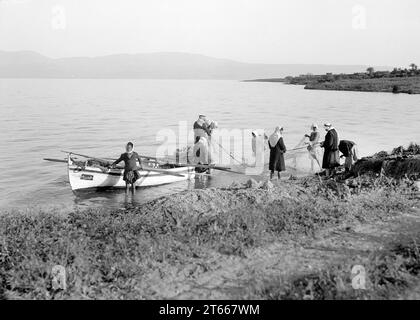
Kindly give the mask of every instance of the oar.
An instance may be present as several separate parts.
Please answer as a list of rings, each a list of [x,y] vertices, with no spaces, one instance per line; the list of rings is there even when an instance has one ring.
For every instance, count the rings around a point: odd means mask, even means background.
[[[153,160],[157,162],[162,161],[162,162],[166,160],[163,158],[159,158],[148,156],[143,155],[139,155],[139,157],[144,159]],[[116,159],[110,158],[103,158],[104,160],[108,160],[112,161]]]
[[[231,168],[225,167],[221,167],[213,165],[192,164],[179,164],[177,165],[184,166],[189,166],[199,168],[204,168],[213,169],[215,170],[229,172],[239,174],[244,174],[244,173],[232,170]]]
[[[183,164],[179,163],[181,164],[174,164],[176,165],[184,167],[184,166],[188,166],[192,167],[201,168],[213,169],[215,170],[229,172],[239,174],[244,174],[244,173],[232,170],[231,168],[227,167],[223,167],[212,165],[194,164]],[[170,164],[172,163],[167,163]]]
[[[234,171],[229,168],[210,165],[203,165],[197,164],[199,165],[189,164],[174,164],[172,165],[177,165],[182,167],[185,166],[195,167],[208,168],[216,170],[229,172],[239,174],[244,174],[241,172]],[[69,154],[74,154],[74,155],[92,159],[104,162],[109,163],[109,161],[105,159],[101,158],[98,158],[82,154],[66,151],[60,151]],[[160,170],[155,172],[157,172],[164,173],[169,175],[180,176],[184,176],[174,173],[166,171],[168,170],[162,169],[148,169],[144,171]],[[153,158],[151,157],[146,157],[149,158]],[[170,164],[172,163],[167,163]]]
[[[171,172],[164,169],[152,169],[146,168],[148,169],[143,168],[143,171],[145,171],[161,173],[168,175],[170,175],[180,177],[184,177],[183,175],[176,173]],[[82,154],[74,153],[75,152],[62,151],[62,152],[79,156],[91,159],[97,160],[108,163],[110,162],[106,160],[101,158],[98,158]]]
[[[168,175],[180,177],[184,177],[185,176],[177,173],[171,172],[167,170],[163,169],[154,169],[144,168],[140,169],[140,167],[138,170],[149,172],[154,172],[163,174]]]
[[[67,160],[55,159],[48,158],[44,158],[43,160],[53,162],[65,163],[69,162]]]
[[[172,172],[165,169],[159,169],[143,167],[143,168],[138,167],[136,170],[150,172],[154,172],[163,174],[168,175],[179,177],[184,177],[184,176],[178,173]],[[119,169],[124,169],[124,168],[120,166],[116,168]]]
[[[109,158],[99,158],[86,155],[73,152],[63,150],[61,152],[69,154],[71,153],[72,154],[86,158],[88,158],[105,162],[114,161],[117,159]],[[156,162],[161,161],[163,162],[163,159],[159,160],[159,159],[154,157],[148,156],[139,155],[140,158],[148,159],[158,161]]]
[[[220,171],[228,172],[238,174],[244,174],[244,173],[237,171],[235,171],[229,168],[220,167],[216,167],[208,166],[208,167],[208,168]],[[207,166],[202,167],[205,168],[207,167]],[[200,167],[200,165],[197,166]]]
[[[73,152],[68,151],[64,151],[62,150],[61,152],[69,154],[73,154],[74,155],[79,156],[90,159],[97,160],[99,161],[108,163],[109,161],[105,159],[101,158],[98,158],[86,155]]]
[[[185,164],[171,163],[162,161],[161,163],[167,164],[171,164],[179,166],[185,166],[198,167],[216,169],[214,170],[228,171],[231,169],[227,167],[220,167],[212,165],[191,164]],[[68,151],[61,151],[61,152],[69,154],[74,154],[74,155],[101,161],[106,162],[110,162],[106,159],[108,159],[111,161],[114,159],[108,158],[98,158],[91,156]],[[151,157],[147,156],[142,156],[140,157],[151,159],[155,159],[159,162],[158,158]],[[165,169],[160,169],[163,170]]]
[[[166,164],[171,164],[183,167],[184,166],[196,167],[203,168],[207,168],[219,170],[229,170],[232,168],[226,167],[222,167],[210,164],[209,165],[201,164],[193,164],[175,163],[168,163]]]
[[[236,174],[244,175],[245,173],[237,171],[231,170],[231,169],[215,168],[215,170],[223,171]]]

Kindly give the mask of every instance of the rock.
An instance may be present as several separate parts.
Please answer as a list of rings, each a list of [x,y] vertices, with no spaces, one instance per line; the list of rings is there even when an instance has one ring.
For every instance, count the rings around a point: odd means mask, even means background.
[[[246,185],[247,189],[248,188],[256,189],[260,187],[260,185],[256,180],[251,178],[251,179],[248,180],[245,185]]]
[[[356,176],[359,176],[365,174],[369,174],[378,176],[383,175],[394,178],[399,179],[404,177],[415,178],[420,175],[420,155],[416,154],[414,155],[408,155],[403,157],[399,156],[392,155],[385,158],[371,157],[362,159],[357,162],[352,169],[352,173]]]

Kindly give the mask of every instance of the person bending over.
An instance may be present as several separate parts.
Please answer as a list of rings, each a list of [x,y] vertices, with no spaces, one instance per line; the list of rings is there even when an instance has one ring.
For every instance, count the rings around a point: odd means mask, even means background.
[[[339,150],[342,154],[343,155],[339,158],[345,157],[345,169],[348,173],[351,170],[354,164],[358,159],[358,149],[356,143],[352,141],[346,140],[341,140],[339,144]]]

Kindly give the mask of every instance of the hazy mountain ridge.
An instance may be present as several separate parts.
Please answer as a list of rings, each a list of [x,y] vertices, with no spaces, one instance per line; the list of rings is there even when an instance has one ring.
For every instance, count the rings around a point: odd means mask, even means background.
[[[22,51],[12,52],[0,51],[0,78],[134,78],[167,79],[234,79],[238,80],[259,78],[282,77],[309,73],[322,74],[329,72],[336,73],[347,73],[358,72],[366,70],[367,66],[359,65],[270,64],[246,63],[225,59],[215,58],[197,54],[170,52],[131,54],[118,54],[95,57],[74,57],[53,59],[31,51]]]

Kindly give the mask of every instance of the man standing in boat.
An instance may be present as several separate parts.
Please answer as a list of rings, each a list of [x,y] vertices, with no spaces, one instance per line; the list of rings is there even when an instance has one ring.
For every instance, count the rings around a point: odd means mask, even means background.
[[[126,194],[128,194],[131,185],[132,191],[133,196],[135,192],[135,185],[136,181],[140,178],[140,173],[139,175],[138,169],[142,170],[141,159],[137,153],[133,151],[134,146],[132,142],[128,142],[126,146],[126,152],[121,155],[115,162],[111,164],[111,167],[114,167],[123,160],[125,165],[124,170],[123,179],[126,184]],[[136,165],[138,160],[139,166]]]

